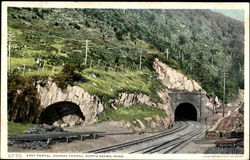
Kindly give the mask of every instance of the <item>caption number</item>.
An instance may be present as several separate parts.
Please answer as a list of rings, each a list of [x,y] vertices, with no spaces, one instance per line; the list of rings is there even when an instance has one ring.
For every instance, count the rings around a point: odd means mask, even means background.
[[[20,154],[8,154],[8,158],[18,159],[22,158],[22,155]]]

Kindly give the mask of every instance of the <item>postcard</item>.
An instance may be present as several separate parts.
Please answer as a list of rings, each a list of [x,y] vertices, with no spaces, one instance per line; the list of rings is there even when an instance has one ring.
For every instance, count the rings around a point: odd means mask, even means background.
[[[6,159],[210,159],[249,159],[249,9],[249,3],[141,2],[33,2],[24,1],[14,2],[6,1],[2,3],[1,35],[1,158]]]

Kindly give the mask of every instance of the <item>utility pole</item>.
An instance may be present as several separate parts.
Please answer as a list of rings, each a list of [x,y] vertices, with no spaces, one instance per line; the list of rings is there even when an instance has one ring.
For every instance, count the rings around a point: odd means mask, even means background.
[[[90,66],[89,68],[93,67],[92,66],[92,61],[91,59]]]
[[[44,68],[46,64],[46,61],[44,61],[42,69],[42,73],[44,70]]]
[[[201,123],[201,118],[202,114],[201,111],[202,113],[201,106],[201,99],[202,93],[200,91],[199,95],[200,101],[200,118],[199,119]]]
[[[223,118],[225,115],[225,90],[226,86],[225,88],[226,77],[228,77],[228,73],[225,72],[224,71],[222,76],[223,78]]]
[[[9,75],[11,72],[11,42],[13,37],[16,37],[14,36],[13,36],[11,32],[10,32],[8,36],[9,40],[8,41],[8,57],[9,61],[8,65],[9,71]]]
[[[10,66],[11,60],[10,59],[11,55],[10,50],[11,50],[10,45],[10,41],[11,41],[9,36],[8,47],[8,54],[9,62],[8,60],[9,64],[8,62],[9,66],[8,64],[9,68],[8,66],[9,70],[9,74],[10,74],[11,68],[10,69],[11,65]]]
[[[85,49],[85,60],[84,64],[86,67],[87,62],[88,50],[88,40],[86,40]]]
[[[139,70],[141,70],[142,60],[142,54],[141,56],[142,52],[140,52],[140,61]]]
[[[86,67],[87,63],[88,51],[90,47],[89,45],[89,41],[87,40],[86,39],[85,50],[85,57],[84,64]]]
[[[54,74],[55,66],[55,65],[54,63],[52,70],[52,74]]]
[[[213,104],[213,121],[214,119],[215,105],[214,107],[215,103],[215,99],[214,92],[212,92],[212,96]]]
[[[169,54],[168,47],[165,51],[167,58],[168,60]]]
[[[23,72],[23,76],[24,76],[26,68],[26,65],[24,64]]]
[[[99,58],[97,65],[98,68],[99,66],[99,64],[101,60]]]

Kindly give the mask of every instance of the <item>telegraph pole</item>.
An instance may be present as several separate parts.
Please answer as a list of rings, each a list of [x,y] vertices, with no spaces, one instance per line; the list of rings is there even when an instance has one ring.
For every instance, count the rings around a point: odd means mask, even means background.
[[[202,113],[201,106],[201,97],[202,93],[200,91],[199,95],[200,101],[200,118],[199,119],[201,123],[201,118],[202,114],[201,111]]]
[[[8,68],[9,68],[9,74],[10,74],[11,68],[10,68],[11,66],[10,64],[11,63],[10,57],[11,57],[11,53],[10,53],[11,48],[10,48],[10,41],[12,41],[9,39],[9,41],[8,41],[8,59],[9,59],[9,63],[8,63],[9,65],[8,65],[9,66]],[[10,37],[9,37],[10,38]]]
[[[228,73],[225,72],[224,71],[222,76],[223,78],[223,118],[225,115],[225,88],[226,88],[225,86],[226,82],[225,84],[226,80],[226,77],[228,77]]]
[[[9,75],[11,72],[11,44],[12,38],[16,36],[13,36],[11,32],[10,33],[8,36],[9,40],[8,41],[8,57],[9,61],[8,65],[9,69]]]
[[[212,96],[213,104],[213,119],[214,121],[214,117],[215,107],[215,99],[214,92],[212,92]]]
[[[142,53],[140,51],[140,61],[139,70],[141,70],[142,60],[142,54],[141,56]]]
[[[165,51],[167,58],[167,60],[169,56],[169,52],[167,48]]]
[[[84,64],[86,67],[87,62],[88,50],[88,40],[86,40],[85,51],[85,60]]]

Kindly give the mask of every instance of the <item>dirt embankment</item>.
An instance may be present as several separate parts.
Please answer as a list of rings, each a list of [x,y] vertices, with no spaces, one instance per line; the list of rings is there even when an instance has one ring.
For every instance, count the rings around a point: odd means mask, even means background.
[[[210,117],[207,121],[208,128],[208,132],[207,137],[227,137],[231,136],[231,134],[235,132],[238,133],[243,133],[244,131],[244,91],[242,90],[240,90],[238,96],[231,102],[225,105],[225,114],[224,118],[222,113],[224,111],[223,110],[222,106],[221,106],[215,109],[217,113],[213,115],[215,116]]]

